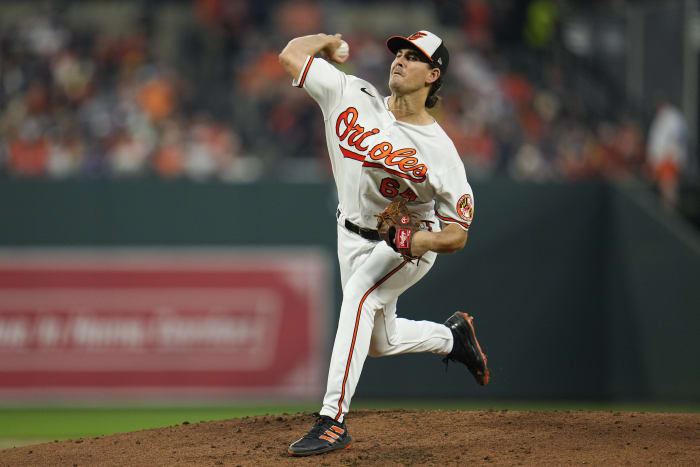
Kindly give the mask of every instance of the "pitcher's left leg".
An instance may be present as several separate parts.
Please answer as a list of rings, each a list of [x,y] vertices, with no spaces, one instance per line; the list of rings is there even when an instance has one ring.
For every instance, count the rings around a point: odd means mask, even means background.
[[[444,355],[450,354],[453,344],[453,337],[449,328],[443,324],[427,321],[417,321],[396,317],[396,307],[395,302],[376,312],[374,325],[369,352],[369,356],[378,357],[410,353],[416,353],[429,352]]]

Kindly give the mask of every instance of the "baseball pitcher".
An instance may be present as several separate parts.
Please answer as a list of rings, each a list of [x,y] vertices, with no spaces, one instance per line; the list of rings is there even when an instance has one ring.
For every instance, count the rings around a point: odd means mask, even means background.
[[[457,311],[444,324],[403,319],[397,316],[397,299],[402,293],[421,279],[433,266],[438,253],[454,253],[464,248],[474,213],[474,197],[461,160],[453,143],[426,109],[434,106],[448,66],[449,54],[441,38],[428,31],[419,31],[407,37],[393,36],[387,40],[387,47],[395,56],[389,70],[390,96],[384,98],[370,82],[343,73],[329,62],[342,63],[348,58],[347,47],[340,35],[319,34],[292,39],[278,57],[296,87],[303,88],[319,105],[323,115],[327,144],[339,200],[337,215],[337,239],[343,298],[330,364],[325,396],[315,424],[305,436],[290,445],[288,452],[295,457],[317,454],[350,447],[351,441],[344,419],[349,409],[366,358],[421,352],[432,352],[465,364],[480,385],[487,385],[490,375],[486,358],[476,338],[472,317]]]

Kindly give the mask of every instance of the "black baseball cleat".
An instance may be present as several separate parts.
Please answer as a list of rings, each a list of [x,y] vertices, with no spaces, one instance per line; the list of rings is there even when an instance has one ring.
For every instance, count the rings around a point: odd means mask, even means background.
[[[336,450],[346,449],[350,447],[352,440],[347,430],[344,422],[339,423],[330,417],[322,415],[316,414],[316,422],[309,432],[303,437],[290,445],[288,449],[288,453],[293,456],[307,456],[325,453]]]
[[[446,364],[450,360],[461,362],[467,367],[478,383],[483,386],[489,383],[490,375],[490,371],[487,366],[487,357],[483,352],[476,337],[473,324],[473,318],[466,313],[460,312],[455,312],[444,324],[451,330],[453,337],[453,346],[452,350],[443,360]]]

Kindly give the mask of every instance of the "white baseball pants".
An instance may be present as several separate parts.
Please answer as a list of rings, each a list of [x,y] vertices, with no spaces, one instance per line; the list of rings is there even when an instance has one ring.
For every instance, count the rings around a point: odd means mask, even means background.
[[[426,321],[415,321],[396,317],[396,307],[398,296],[422,278],[431,268],[437,256],[434,252],[426,252],[419,264],[406,262],[384,242],[372,242],[344,228],[344,218],[340,216],[338,228],[338,253],[343,293],[343,300],[329,368],[326,393],[320,413],[341,422],[348,410],[367,356],[377,357],[409,353],[430,352],[446,355],[452,350],[452,335],[450,330],[442,324]]]

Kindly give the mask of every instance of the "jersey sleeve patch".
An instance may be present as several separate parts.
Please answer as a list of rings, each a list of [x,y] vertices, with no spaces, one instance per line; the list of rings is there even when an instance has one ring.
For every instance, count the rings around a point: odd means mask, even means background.
[[[474,204],[472,198],[470,194],[463,194],[459,199],[456,206],[457,211],[460,217],[468,222],[472,221],[474,213]]]

